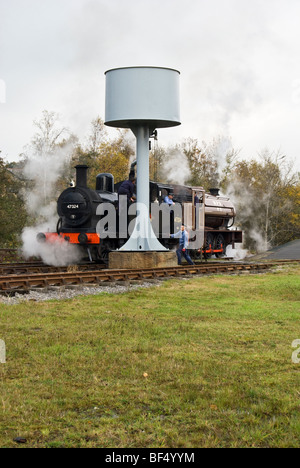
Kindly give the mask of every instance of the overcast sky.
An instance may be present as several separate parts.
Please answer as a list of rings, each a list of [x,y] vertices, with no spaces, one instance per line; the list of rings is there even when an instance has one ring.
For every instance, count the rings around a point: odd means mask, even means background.
[[[241,157],[253,157],[266,147],[273,151],[280,151],[295,160],[300,171],[300,0],[294,0],[46,0],[0,0],[0,149],[7,160],[17,160],[25,145],[29,143],[34,132],[33,121],[39,119],[44,109],[59,113],[63,124],[82,139],[88,133],[91,120],[97,116],[104,118],[105,71],[112,68],[143,65],[175,68],[181,72],[181,126],[158,131],[161,144],[178,143],[185,137],[191,137],[208,143],[220,135],[231,137],[234,148],[241,149]]]

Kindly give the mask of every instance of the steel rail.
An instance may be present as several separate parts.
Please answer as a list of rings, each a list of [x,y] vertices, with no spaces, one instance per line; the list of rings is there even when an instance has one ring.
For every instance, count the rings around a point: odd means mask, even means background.
[[[33,288],[44,288],[56,286],[86,285],[89,284],[104,285],[108,283],[138,281],[144,281],[156,279],[177,278],[188,277],[194,275],[204,275],[222,273],[227,273],[256,272],[268,269],[282,264],[282,262],[253,263],[249,263],[211,264],[162,268],[154,268],[127,270],[106,270],[100,269],[81,271],[68,272],[64,271],[18,275],[8,275],[0,276],[0,292],[3,293],[17,292],[18,290],[27,291]],[[293,260],[287,263],[295,263]]]
[[[22,263],[0,264],[0,276],[12,275],[17,274],[33,274],[57,272],[67,272],[72,270],[73,267],[79,271],[90,269],[99,269],[104,268],[104,265],[96,264],[82,264],[71,266],[52,266],[46,265],[41,262],[35,263]]]

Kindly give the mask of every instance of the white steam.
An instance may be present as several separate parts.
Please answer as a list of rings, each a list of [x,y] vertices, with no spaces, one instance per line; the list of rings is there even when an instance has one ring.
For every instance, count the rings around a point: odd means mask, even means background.
[[[220,183],[223,176],[225,174],[226,168],[236,153],[233,147],[232,141],[229,137],[224,135],[220,135],[209,143],[203,142],[203,151],[206,155],[209,158],[216,162],[217,167],[216,172],[214,175],[214,183],[216,188],[220,187]]]
[[[234,150],[231,138],[221,135],[211,141],[208,145],[204,143],[204,150],[205,154],[217,162],[217,170],[214,176],[216,187],[218,187],[222,179],[226,175],[226,171],[230,170],[231,174],[230,179],[230,185],[227,187],[225,195],[229,197],[235,207],[237,214],[237,221],[242,226],[247,225],[247,221],[252,220],[252,228],[247,230],[246,234],[256,252],[261,253],[267,251],[270,247],[269,243],[267,242],[257,219],[257,203],[258,205],[257,195],[247,187],[245,183],[234,177],[234,173],[230,168],[239,152]],[[236,244],[236,248],[232,249],[229,245],[226,252],[228,256],[232,256],[237,260],[242,260],[251,253],[238,244]]]
[[[235,244],[235,248],[234,248],[230,245],[227,247],[226,252],[226,256],[231,258],[231,256],[234,260],[239,261],[244,260],[248,255],[249,257],[249,252],[246,248],[245,250],[241,244]]]
[[[64,173],[67,166],[70,161],[70,153],[72,149],[72,144],[59,148],[58,148],[53,152],[40,155],[31,155],[26,162],[24,169],[24,177],[32,182],[32,188],[29,193],[25,193],[25,200],[28,213],[36,217],[47,219],[52,216],[56,216],[56,205],[53,201],[56,194],[56,184],[59,179]]]
[[[36,227],[29,227],[24,229],[22,234],[23,248],[23,254],[25,258],[36,257],[40,257],[45,264],[55,266],[64,266],[78,263],[82,258],[81,252],[77,248],[77,247],[68,243],[68,242],[59,240],[58,238],[50,243],[37,242],[37,234],[41,232],[47,232],[47,224]]]
[[[251,240],[255,250],[258,253],[266,252],[271,247],[265,237],[263,232],[261,232],[257,218],[257,205],[258,201],[254,194],[247,188],[245,184],[238,180],[233,179],[228,187],[227,186],[226,194],[231,200],[236,209],[238,221],[242,226],[247,224],[247,221],[251,220],[252,224],[252,228],[247,230],[247,237]],[[237,252],[236,256],[246,255],[247,251],[243,250],[243,252]],[[229,253],[234,254],[234,250]]]
[[[163,176],[167,183],[172,183],[180,185],[184,185],[188,181],[191,176],[190,166],[187,158],[185,154],[181,152],[176,148],[171,150],[168,153],[167,157],[163,164],[162,170]]]
[[[56,232],[58,217],[56,209],[57,191],[57,182],[62,177],[69,165],[70,161],[70,156],[73,148],[71,144],[63,147],[57,147],[54,152],[35,155],[31,155],[26,162],[24,169],[24,175],[31,183],[31,189],[23,194],[27,209],[28,214],[35,220],[34,226],[24,228],[22,235],[22,253],[25,258],[34,257],[40,257],[44,263],[51,265],[60,266],[76,263],[80,260],[80,253],[77,248],[66,242],[57,241],[49,243],[39,243],[36,238],[38,233]]]

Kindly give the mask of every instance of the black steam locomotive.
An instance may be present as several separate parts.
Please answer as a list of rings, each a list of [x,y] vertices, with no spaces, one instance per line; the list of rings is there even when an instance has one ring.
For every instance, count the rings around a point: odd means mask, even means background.
[[[57,210],[59,218],[56,233],[38,233],[38,241],[43,242],[66,242],[77,245],[84,250],[90,261],[99,261],[107,263],[109,252],[120,248],[126,241],[129,236],[125,237],[120,235],[119,226],[117,220],[115,232],[107,232],[108,228],[104,228],[102,235],[97,226],[106,213],[98,209],[102,206],[113,206],[116,213],[120,210],[118,191],[121,183],[114,185],[114,179],[112,174],[102,173],[97,176],[95,191],[87,186],[87,175],[88,167],[84,165],[77,165],[76,170],[76,186],[68,188],[62,192],[57,202]],[[218,189],[211,189],[210,193],[206,193],[202,187],[192,187],[177,185],[173,185],[150,182],[150,203],[163,203],[166,196],[172,193],[174,202],[184,206],[194,207],[197,196],[200,204],[203,208],[203,218],[204,240],[202,246],[189,252],[193,258],[210,258],[213,254],[217,257],[225,256],[227,246],[242,242],[242,231],[232,229],[235,217],[235,209],[229,198],[220,196]],[[161,228],[158,235],[159,241],[167,248],[174,248],[178,240],[163,236]],[[170,216],[170,233],[176,233],[180,228],[182,221]],[[129,177],[133,176],[135,164],[132,164]],[[192,225],[195,220],[194,208],[192,210]]]

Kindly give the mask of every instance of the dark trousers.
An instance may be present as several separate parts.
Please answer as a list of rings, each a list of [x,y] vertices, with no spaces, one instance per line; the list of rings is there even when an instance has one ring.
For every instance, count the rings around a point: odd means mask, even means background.
[[[177,256],[178,260],[178,265],[181,265],[182,254],[186,260],[190,265],[194,265],[194,263],[190,257],[187,250],[183,251],[181,247],[179,247],[176,251]]]

